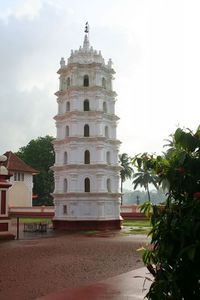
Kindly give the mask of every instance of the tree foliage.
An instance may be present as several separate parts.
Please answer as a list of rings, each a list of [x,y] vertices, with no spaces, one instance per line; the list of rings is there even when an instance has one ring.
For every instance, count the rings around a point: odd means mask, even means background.
[[[38,195],[38,200],[35,200],[35,203],[39,205],[43,204],[48,205],[53,204],[52,200],[52,196],[50,195],[53,191],[54,187],[54,183],[53,172],[49,169],[54,163],[55,156],[54,153],[52,142],[54,138],[48,135],[44,137],[39,137],[30,141],[27,146],[21,147],[17,153],[18,158],[19,157],[25,162],[40,172],[38,175],[34,176],[33,181],[33,193]]]
[[[150,217],[152,226],[151,234],[151,248],[143,250],[143,260],[154,277],[154,280],[147,295],[147,299],[185,299],[200,299],[200,203],[200,126],[194,134],[189,130],[185,130],[178,128],[174,134],[169,148],[163,156],[158,156],[152,162],[152,169],[156,172],[159,177],[159,182],[161,185],[163,181],[168,182],[167,200],[164,206],[157,206],[150,203],[143,205],[142,211],[147,213]]]
[[[133,174],[133,178],[134,178],[133,182],[134,186],[134,191],[138,186],[142,187],[146,190],[148,197],[149,202],[151,200],[150,195],[149,188],[149,184],[152,184],[157,190],[158,188],[158,184],[157,186],[158,180],[158,176],[157,176],[152,168],[154,160],[154,156],[153,155],[149,155],[146,153],[142,153],[144,154],[139,154],[135,156],[132,160],[132,164],[137,168],[138,172]]]
[[[131,163],[131,159],[128,155],[127,153],[122,153],[124,154],[120,154],[119,157],[120,164],[122,168],[120,172],[121,180],[121,194],[123,191],[123,181],[124,183],[126,179],[128,179],[132,178],[133,173],[133,169],[130,165]]]

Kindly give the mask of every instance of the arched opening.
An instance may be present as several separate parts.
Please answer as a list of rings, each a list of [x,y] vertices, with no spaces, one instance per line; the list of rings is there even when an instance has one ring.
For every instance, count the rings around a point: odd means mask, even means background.
[[[103,102],[103,112],[107,113],[107,103],[105,102]]]
[[[89,111],[90,110],[89,105],[89,101],[90,100],[86,99],[84,101],[84,111]]]
[[[85,192],[90,192],[90,179],[89,178],[85,178],[84,185],[85,183],[85,187],[83,188],[85,188]]]
[[[90,133],[89,132],[89,125],[87,124],[85,125],[84,126],[84,137],[89,137]]]
[[[70,111],[70,102],[68,100],[66,103],[66,112]]]
[[[86,164],[90,164],[90,153],[87,149],[84,154],[84,163]]]
[[[102,87],[105,88],[106,88],[106,81],[104,77],[102,79]]]
[[[111,192],[111,180],[109,179],[107,179],[107,191],[110,192]]]
[[[106,152],[106,160],[107,164],[110,164],[111,163],[110,158],[110,151]]]
[[[68,183],[66,177],[64,180],[64,193],[66,193],[68,189]]]
[[[105,126],[105,137],[108,138],[109,137],[109,133],[108,126]]]
[[[70,85],[70,77],[68,77],[67,80],[67,87],[71,86]]]
[[[67,214],[67,205],[63,205],[63,214]]]
[[[83,81],[83,85],[84,87],[88,87],[89,85],[89,76],[88,75],[84,75]]]
[[[65,137],[69,137],[69,126],[67,125],[65,129]]]
[[[68,156],[67,152],[64,152],[64,164],[67,164],[68,162]]]

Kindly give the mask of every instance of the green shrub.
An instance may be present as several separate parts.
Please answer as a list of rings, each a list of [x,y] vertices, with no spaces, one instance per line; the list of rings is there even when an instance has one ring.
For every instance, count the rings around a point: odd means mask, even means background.
[[[150,233],[151,237],[151,243],[149,248],[143,250],[143,260],[149,270],[154,277],[154,280],[147,295],[147,299],[172,299],[176,300],[183,299],[200,299],[200,126],[194,135],[190,130],[186,131],[178,128],[173,136],[173,140],[170,143],[170,147],[164,156],[158,156],[152,160],[152,167],[159,177],[159,183],[167,187],[167,199],[163,206],[159,206],[153,205],[149,202],[142,206],[142,211],[149,215],[152,228]]]

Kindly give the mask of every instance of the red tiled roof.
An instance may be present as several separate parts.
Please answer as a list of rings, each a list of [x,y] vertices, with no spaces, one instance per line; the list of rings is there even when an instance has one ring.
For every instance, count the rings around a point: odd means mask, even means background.
[[[28,172],[33,174],[34,175],[39,173],[39,172],[30,166],[28,165],[23,161],[16,155],[10,151],[8,151],[4,154],[7,158],[7,161],[5,161],[4,165],[8,170],[9,171],[15,171]]]

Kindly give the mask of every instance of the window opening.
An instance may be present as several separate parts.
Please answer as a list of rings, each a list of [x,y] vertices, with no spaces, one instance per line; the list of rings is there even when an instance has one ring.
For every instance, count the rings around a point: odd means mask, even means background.
[[[67,80],[67,87],[71,86],[70,85],[70,77],[68,77]]]
[[[64,180],[64,193],[66,193],[68,189],[68,183],[66,177]]]
[[[107,137],[108,139],[109,135],[108,126],[105,126],[105,137]]]
[[[106,81],[104,77],[102,79],[102,87],[105,88],[106,88]]]
[[[110,164],[111,163],[110,158],[110,154],[109,150],[106,154],[106,158],[107,164]]]
[[[68,100],[66,103],[66,112],[70,111],[70,102]]]
[[[67,205],[63,205],[63,214],[67,214]]]
[[[90,179],[89,178],[85,178],[85,192],[90,192]]]
[[[107,191],[110,192],[111,192],[111,180],[109,179],[107,179]]]
[[[84,101],[84,111],[89,111],[90,110],[89,105],[89,100],[87,99],[85,100]]]
[[[89,137],[89,133],[90,135],[89,130],[89,126],[87,123],[84,127],[84,137]]]
[[[69,137],[69,126],[67,125],[65,129],[65,137]]]
[[[88,75],[84,75],[83,84],[84,87],[88,87],[89,85],[89,76]]]
[[[87,149],[84,154],[84,163],[86,164],[90,164],[90,153]]]
[[[64,164],[67,164],[68,162],[68,157],[67,152],[64,152]]]
[[[103,102],[103,110],[106,114],[107,112],[107,103],[105,102]]]

